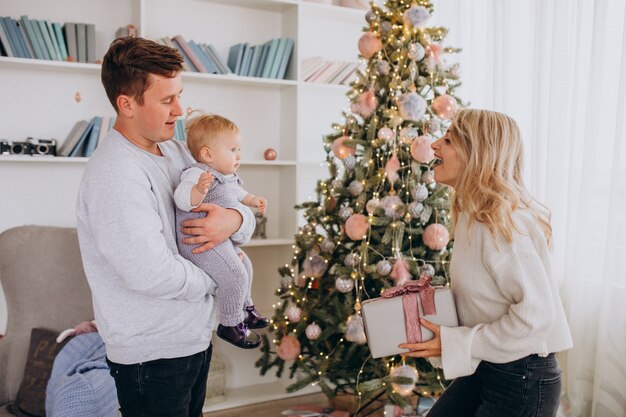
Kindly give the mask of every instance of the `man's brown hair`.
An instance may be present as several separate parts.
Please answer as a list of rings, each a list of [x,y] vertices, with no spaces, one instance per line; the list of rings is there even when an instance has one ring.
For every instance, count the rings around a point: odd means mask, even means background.
[[[177,50],[150,40],[138,37],[122,37],[113,41],[103,59],[101,73],[101,79],[107,95],[117,113],[118,109],[116,101],[119,95],[127,95],[134,98],[139,104],[143,104],[143,96],[149,85],[149,73],[169,77],[173,77],[182,70],[183,58]]]
[[[239,130],[235,123],[224,117],[212,114],[202,114],[189,120],[186,125],[187,133],[187,145],[193,157],[198,161],[200,160],[200,150],[209,144],[221,134],[226,132],[238,134]]]

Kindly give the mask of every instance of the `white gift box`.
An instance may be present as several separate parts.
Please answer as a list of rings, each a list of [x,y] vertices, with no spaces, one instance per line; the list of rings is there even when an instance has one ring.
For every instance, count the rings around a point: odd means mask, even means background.
[[[409,352],[408,349],[399,348],[398,344],[407,343],[407,335],[405,321],[405,315],[403,303],[403,294],[389,298],[381,297],[374,299],[362,301],[362,313],[368,345],[373,358],[377,358]],[[447,327],[458,327],[458,320],[452,293],[449,287],[431,287],[434,291],[434,302],[436,313],[425,315],[422,306],[422,297],[416,293],[410,293],[418,299],[419,318],[423,318],[433,323]],[[427,328],[421,326],[422,341],[427,341],[433,338],[434,334]]]

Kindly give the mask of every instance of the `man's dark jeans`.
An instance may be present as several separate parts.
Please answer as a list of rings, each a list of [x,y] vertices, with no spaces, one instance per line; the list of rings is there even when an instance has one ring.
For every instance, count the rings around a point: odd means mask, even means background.
[[[107,360],[111,374],[115,381],[120,408],[123,417],[201,417],[206,390],[206,386],[212,351],[212,344],[207,350],[187,357],[168,359],[162,359],[130,365],[118,364]]]
[[[428,417],[552,417],[556,416],[560,400],[561,388],[561,371],[554,353],[544,358],[534,354],[513,362],[498,364],[482,361],[473,375],[455,379],[428,413]]]

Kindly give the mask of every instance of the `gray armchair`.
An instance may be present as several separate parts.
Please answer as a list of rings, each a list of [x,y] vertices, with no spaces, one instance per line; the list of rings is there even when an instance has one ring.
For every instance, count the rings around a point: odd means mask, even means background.
[[[5,410],[5,404],[14,400],[22,379],[30,341],[31,329],[37,327],[61,331],[93,317],[91,294],[83,271],[76,230],[71,228],[65,228],[38,226],[23,226],[7,230],[0,234],[0,281],[7,299],[8,313],[8,322],[6,334],[0,341],[0,417],[11,415]]]

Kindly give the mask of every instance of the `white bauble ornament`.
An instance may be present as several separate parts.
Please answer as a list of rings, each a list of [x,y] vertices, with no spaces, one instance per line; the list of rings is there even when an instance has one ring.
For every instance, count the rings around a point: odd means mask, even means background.
[[[348,219],[353,213],[353,209],[350,207],[345,206],[340,208],[338,213],[339,215],[344,221]]]
[[[347,278],[342,277],[338,278],[337,278],[335,282],[335,286],[338,291],[342,293],[346,293],[351,291],[354,287],[354,282],[351,278]]]
[[[419,377],[418,371],[414,368],[410,366],[405,364],[397,367],[392,368],[390,371],[390,376],[395,377],[403,377],[410,378],[413,382],[409,384],[404,384],[392,383],[393,390],[403,396],[411,395],[415,387],[415,385]]]
[[[404,12],[403,18],[405,26],[411,27],[418,28],[424,27],[427,23],[431,16],[431,15],[428,9],[422,6],[412,6]]]
[[[378,274],[384,276],[388,275],[391,271],[392,270],[392,266],[390,262],[386,260],[382,260],[377,263],[376,270]]]
[[[322,242],[320,244],[320,248],[323,252],[328,253],[332,252],[335,247],[335,243],[331,240],[326,238],[322,240]]]
[[[372,214],[373,214],[380,204],[380,200],[377,198],[371,198],[366,204],[366,209],[367,213]]]
[[[343,187],[343,181],[340,179],[334,179],[331,183],[332,187],[336,189],[339,189]]]
[[[424,207],[422,203],[420,202],[414,201],[409,204],[408,208],[408,212],[409,212],[412,218],[419,218],[422,211],[423,211]]]
[[[426,264],[422,265],[419,269],[420,273],[420,276],[423,275],[430,277],[434,277],[435,273],[435,268],[430,264],[424,263]]]
[[[319,278],[323,275],[327,268],[327,263],[325,259],[321,256],[315,253],[307,256],[303,263],[303,274],[309,277]]]
[[[422,202],[428,198],[428,188],[423,184],[419,184],[413,189],[412,194],[412,196],[414,200],[418,202]]]
[[[349,316],[346,322],[345,335],[345,339],[351,342],[361,345],[366,344],[367,340],[364,330],[364,325],[363,320],[361,316],[357,314]]]
[[[434,171],[429,169],[423,172],[421,178],[423,182],[427,185],[429,185],[435,183],[435,178]]]
[[[320,326],[313,322],[306,327],[305,331],[306,337],[310,340],[316,340],[321,334],[321,330]]]
[[[286,314],[289,321],[295,323],[299,322],[301,318],[302,312],[302,311],[299,307],[295,306],[290,306],[287,310]]]
[[[424,57],[426,53],[426,51],[424,47],[419,43],[413,43],[409,45],[408,49],[408,53],[407,53],[409,58],[415,61],[421,61]]]
[[[439,131],[441,127],[441,125],[438,119],[432,119],[428,120],[425,125],[425,129],[429,132],[427,133],[433,133]]]
[[[362,182],[355,180],[350,183],[348,189],[350,193],[350,194],[354,196],[358,196],[363,190],[364,186],[363,186]]]
[[[387,75],[389,72],[390,67],[389,62],[382,60],[380,60],[376,62],[375,67],[376,72],[380,75]]]
[[[347,254],[344,259],[344,263],[347,267],[352,268],[356,267],[358,264],[360,260],[360,255],[356,252],[352,252],[348,254]]]
[[[375,21],[378,19],[378,15],[372,10],[370,10],[365,14],[365,18],[368,23],[370,23]]]
[[[400,138],[403,143],[408,144],[409,144],[419,136],[419,133],[417,129],[413,127],[406,127],[400,130]]]
[[[425,113],[427,106],[427,104],[423,97],[418,94],[414,92],[410,92],[401,95],[397,100],[397,103],[400,114],[405,120],[419,121]]]
[[[387,142],[391,141],[394,137],[395,135],[393,131],[393,130],[388,127],[384,127],[378,130],[377,137],[383,141]]]
[[[293,281],[292,277],[288,276],[285,276],[281,278],[281,288],[286,289],[293,285]]]
[[[344,167],[348,170],[353,170],[356,165],[356,159],[353,155],[349,155],[351,156],[348,156],[344,159],[343,160]]]
[[[429,221],[432,214],[433,210],[432,206],[426,204],[420,216],[420,220],[422,224],[426,224]]]
[[[402,217],[406,211],[406,207],[400,198],[396,195],[392,196],[385,196],[381,201],[380,205],[384,210],[386,216],[395,220],[396,220]]]

